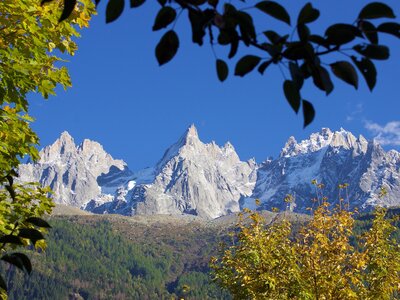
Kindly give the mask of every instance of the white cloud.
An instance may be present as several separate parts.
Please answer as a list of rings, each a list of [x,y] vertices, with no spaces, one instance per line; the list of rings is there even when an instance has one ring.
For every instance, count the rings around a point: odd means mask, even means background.
[[[354,107],[353,103],[349,109],[351,112],[350,114],[346,116],[346,120],[347,122],[351,122],[352,121],[360,118],[360,115],[362,115],[364,110],[363,103],[357,103]]]
[[[400,146],[400,121],[392,121],[382,126],[376,123],[374,123],[370,121],[366,121],[365,124],[365,128],[371,132],[375,137],[374,137],[376,141],[382,145],[385,145]]]

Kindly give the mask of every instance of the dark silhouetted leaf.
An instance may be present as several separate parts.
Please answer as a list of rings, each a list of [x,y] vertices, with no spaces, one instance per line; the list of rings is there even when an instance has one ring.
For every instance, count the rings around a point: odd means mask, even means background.
[[[356,27],[352,25],[346,24],[335,24],[329,27],[328,27],[325,33],[327,40],[330,44],[339,45],[345,44],[350,42],[354,40],[357,36],[362,38],[362,34],[360,30]]]
[[[319,18],[320,14],[319,10],[313,8],[311,3],[307,3],[302,9],[299,14],[297,22],[297,24],[304,24],[313,22]]]
[[[16,195],[15,191],[12,186],[8,185],[5,185],[6,190],[8,191],[12,199],[15,200]]]
[[[217,59],[216,61],[216,65],[217,73],[218,77],[221,82],[225,81],[228,76],[228,72],[229,72],[228,66],[225,61],[221,60],[222,59]]]
[[[378,36],[377,29],[371,22],[365,21],[360,21],[359,25],[361,30],[367,39],[373,44],[378,44]]]
[[[231,46],[230,51],[228,55],[229,60],[230,59],[232,58],[236,55],[238,48],[239,44],[239,40],[237,39],[233,39],[231,42]]]
[[[259,63],[261,59],[260,57],[252,55],[246,55],[240,59],[236,65],[235,70],[235,75],[238,76],[242,77],[244,76],[253,70]]]
[[[36,241],[44,239],[44,238],[41,232],[35,229],[27,228],[23,228],[19,230],[19,232],[18,236],[24,238],[31,240],[34,245],[36,242]]]
[[[340,79],[351,85],[355,87],[355,89],[358,89],[358,76],[356,71],[352,64],[346,61],[340,61],[330,64],[332,72]]]
[[[274,31],[270,30],[264,32],[263,33],[268,39],[272,44],[278,44],[281,39],[281,36]]]
[[[236,18],[237,23],[238,22],[241,35],[243,42],[247,45],[249,45],[249,42],[255,40],[256,36],[255,28],[254,26],[252,17],[248,14],[244,12],[239,11],[235,14]]]
[[[285,8],[281,5],[273,1],[261,1],[255,5],[255,7],[267,14],[273,17],[290,25],[290,17]]]
[[[7,292],[7,286],[5,281],[1,275],[0,276],[0,288]]]
[[[359,61],[355,56],[351,56],[352,60],[359,70],[363,76],[370,90],[371,92],[376,85],[377,73],[376,69],[372,61],[367,58],[363,58]]]
[[[312,71],[312,75],[314,84],[320,89],[326,92],[326,95],[330,94],[332,91],[334,87],[329,74],[327,70],[321,66],[316,66]]]
[[[144,4],[146,0],[130,0],[130,6],[131,8],[135,8],[139,7]]]
[[[313,120],[315,116],[315,110],[312,104],[308,101],[303,99],[302,102],[303,112],[304,124],[303,126],[304,128],[308,126]]]
[[[371,44],[373,45],[366,44],[362,44],[364,45],[357,45],[353,47],[354,50],[368,58],[372,59],[381,60],[385,60],[389,58],[390,54],[389,48],[386,46],[381,45],[377,45]]]
[[[300,91],[303,85],[304,79],[302,72],[297,64],[293,62],[289,62],[289,68],[293,83],[294,82]]]
[[[165,6],[165,5],[167,2],[167,0],[157,0],[157,1],[161,6]]]
[[[310,31],[308,27],[306,25],[302,24],[298,24],[297,29],[298,35],[299,37],[302,42],[307,42],[308,39],[310,35]]]
[[[169,6],[163,6],[159,11],[156,17],[154,24],[152,28],[153,31],[156,31],[166,27],[174,21],[176,17],[176,10]]]
[[[265,71],[272,62],[272,60],[267,60],[269,61],[266,61],[260,64],[260,66],[258,68],[258,72],[263,75]]]
[[[6,178],[10,186],[12,186],[14,182],[14,180],[12,176],[11,175],[7,175]]]
[[[203,39],[205,35],[205,31],[203,17],[203,13],[204,12],[193,9],[189,9],[189,19],[191,24],[192,30],[192,41],[200,46],[203,45]]]
[[[386,22],[388,23],[383,23],[378,26],[377,30],[380,32],[388,33],[397,37],[400,38],[400,24],[392,22]]]
[[[1,237],[0,238],[0,243],[5,243],[19,245],[23,245],[23,244],[20,238],[14,235],[6,235]]]
[[[7,254],[2,257],[1,260],[5,261],[17,267],[23,271],[25,271],[29,274],[30,274],[32,270],[32,266],[30,260],[25,254],[21,253],[10,253],[12,254]]]
[[[321,36],[317,35],[311,35],[308,37],[308,41],[312,42],[316,44],[324,47],[327,48],[329,47],[329,43],[326,40],[326,39]]]
[[[123,0],[109,0],[109,1],[106,8],[106,23],[109,23],[114,21],[122,14],[124,7],[125,1]]]
[[[163,35],[156,47],[156,52],[155,50],[157,60],[160,66],[170,61],[176,54],[179,47],[179,39],[176,33],[172,30],[170,30]]]
[[[293,60],[306,59],[311,59],[314,55],[314,49],[310,43],[294,42],[287,45],[287,49],[282,54],[285,58]]]
[[[95,0],[95,5],[98,6],[98,4],[99,4],[101,0]]]
[[[393,10],[387,5],[383,3],[377,2],[373,2],[368,4],[361,10],[361,11],[358,17],[360,19],[368,19],[387,18],[395,18],[395,16]]]
[[[226,31],[222,30],[221,30],[219,35],[218,36],[218,43],[221,45],[226,45],[230,44],[231,40],[229,35]]]
[[[43,228],[51,228],[51,227],[48,222],[40,218],[36,217],[31,217],[27,219],[26,218],[26,223],[27,222],[36,226]]]
[[[301,99],[299,90],[297,86],[294,82],[289,80],[285,80],[284,83],[283,87],[285,96],[290,105],[297,115],[300,107],[300,103]]]
[[[64,0],[64,4],[62,13],[59,19],[59,22],[61,22],[67,19],[71,14],[75,7],[77,1],[75,0]]]

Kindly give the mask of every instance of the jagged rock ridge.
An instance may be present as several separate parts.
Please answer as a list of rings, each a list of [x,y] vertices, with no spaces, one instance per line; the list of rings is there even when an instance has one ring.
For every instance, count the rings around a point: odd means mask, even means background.
[[[343,129],[334,132],[324,127],[321,132],[312,134],[309,139],[298,142],[291,136],[277,159],[264,162],[258,169],[257,180],[252,196],[242,201],[242,206],[253,207],[254,199],[260,199],[262,203],[261,207],[269,210],[275,207],[282,209],[288,209],[284,199],[287,194],[294,196],[295,202],[289,209],[300,212],[305,212],[316,205],[312,199],[316,197],[315,187],[311,183],[314,179],[324,184],[323,194],[334,205],[339,203],[339,198],[343,198],[345,202],[349,201],[351,209],[358,208],[362,210],[369,210],[377,205],[386,206],[400,206],[400,154],[393,150],[385,152],[380,145],[373,141],[368,141],[362,136],[356,137]],[[385,198],[379,199],[379,193],[382,186],[389,192]],[[349,184],[347,192],[339,190],[338,185],[345,183]]]
[[[254,207],[255,198],[261,200],[261,208],[270,210],[274,207],[288,209],[283,200],[287,194],[292,194],[296,200],[289,209],[305,213],[308,207],[316,206],[312,200],[316,195],[311,181],[315,179],[325,185],[324,194],[332,204],[338,203],[339,195],[338,184],[349,183],[348,196],[351,207],[367,210],[377,205],[388,206],[400,206],[400,153],[393,150],[386,152],[375,141],[368,141],[362,136],[356,137],[343,129],[335,132],[325,128],[301,142],[297,142],[294,137],[290,137],[277,159],[269,159],[258,166],[253,159],[242,163],[230,142],[221,147],[212,142],[205,145],[199,138],[196,128],[192,124],[178,141],[166,150],[163,156],[155,166],[132,173],[122,160],[116,160],[106,153],[100,144],[86,140],[77,147],[71,136],[65,132],[54,144],[43,149],[38,163],[22,165],[20,169],[21,179],[25,181],[38,181],[53,188],[55,202],[80,207],[95,213],[115,213],[127,215],[142,214],[191,214],[206,218],[214,218],[238,211],[244,207]],[[385,187],[389,194],[384,198],[379,200],[378,195],[381,187]]]
[[[97,180],[103,174],[107,174],[112,170],[120,178],[124,176],[131,176],[131,173],[127,167],[126,163],[121,160],[115,160],[107,153],[99,143],[85,139],[78,147],[68,132],[63,132],[60,137],[51,145],[46,147],[40,151],[40,158],[38,162],[34,164],[30,163],[21,165],[19,172],[21,181],[38,181],[42,184],[51,187],[54,192],[53,198],[56,203],[80,207],[90,200],[95,199],[98,201],[109,201],[113,198],[102,192]],[[107,192],[115,192],[116,186],[113,191],[111,187]],[[121,179],[116,185],[122,184]],[[107,183],[112,186],[112,181]]]
[[[192,125],[177,142],[167,149],[162,158],[154,168],[143,171],[118,190],[113,201],[99,206],[93,201],[87,205],[93,211],[99,213],[118,213],[126,215],[141,214],[191,214],[206,218],[215,218],[233,212],[239,211],[239,200],[244,196],[250,196],[255,183],[255,161],[241,162],[233,147],[228,141],[222,148],[212,142],[206,145],[200,141],[196,128]]]

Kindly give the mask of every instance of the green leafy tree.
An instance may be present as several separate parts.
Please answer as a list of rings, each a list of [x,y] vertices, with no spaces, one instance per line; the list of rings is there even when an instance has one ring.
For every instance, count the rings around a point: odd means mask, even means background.
[[[388,34],[400,38],[400,23],[394,22],[380,21],[384,19],[395,19],[396,17],[391,7],[381,2],[372,2],[362,7],[358,15],[349,23],[335,23],[323,30],[315,25],[320,16],[320,11],[310,3],[306,3],[295,16],[290,16],[285,7],[276,1],[265,0],[258,1],[178,0],[158,0],[160,8],[154,19],[153,31],[166,30],[155,49],[155,54],[159,64],[163,65],[174,58],[180,46],[179,36],[175,26],[178,19],[187,16],[192,33],[192,42],[200,46],[208,43],[215,56],[217,74],[220,81],[226,80],[229,75],[229,66],[226,60],[216,55],[218,46],[229,48],[228,59],[240,56],[234,65],[234,75],[242,77],[256,70],[262,75],[272,65],[277,65],[283,74],[283,92],[292,109],[297,113],[302,110],[305,126],[311,123],[316,113],[312,104],[302,90],[307,81],[311,81],[314,86],[328,95],[334,90],[332,75],[358,90],[359,84],[359,73],[364,78],[369,89],[373,90],[377,81],[377,72],[374,61],[385,60],[390,57],[390,49],[385,45],[380,44],[381,34]],[[112,22],[119,18],[125,7],[126,0],[108,0],[106,8],[106,23]],[[267,25],[271,17],[287,25],[287,29],[282,34]],[[75,4],[76,0],[65,0],[63,16],[68,16]],[[130,8],[136,9],[144,4],[147,0],[129,0]],[[95,0],[97,5],[101,0]],[[41,0],[47,2],[52,0]]]
[[[396,299],[400,294],[400,245],[391,237],[396,228],[392,225],[393,219],[385,218],[386,210],[382,208],[376,209],[372,227],[365,233],[357,238],[358,248],[351,241],[355,220],[354,213],[341,208],[331,209],[327,200],[323,199],[321,204],[313,213],[310,220],[303,225],[298,232],[294,232],[291,222],[285,219],[268,224],[258,212],[246,211],[248,219],[240,218],[237,231],[233,233],[233,245],[223,245],[219,257],[212,258],[211,265],[214,271],[214,280],[221,286],[229,290],[235,299],[375,299]]]
[[[27,95],[31,92],[38,92],[46,98],[50,95],[54,95],[55,88],[59,84],[66,88],[72,85],[66,68],[59,63],[63,61],[57,54],[62,53],[73,55],[77,48],[73,38],[79,36],[78,27],[87,27],[89,19],[94,12],[94,5],[89,1],[83,0],[77,3],[69,14],[68,21],[59,25],[57,13],[61,13],[63,4],[57,1],[41,6],[38,1],[30,0],[23,0],[18,1],[6,0],[0,2],[0,186],[0,259],[30,273],[32,268],[29,258],[23,253],[15,251],[18,246],[30,246],[45,249],[44,234],[50,225],[40,217],[52,211],[53,203],[49,197],[50,189],[41,187],[38,183],[27,183],[23,184],[17,182],[17,170],[21,160],[27,156],[34,161],[38,158],[37,146],[39,139],[30,127],[31,118],[28,114],[28,106]],[[6,297],[7,286],[4,280],[0,275],[0,293],[2,298]]]

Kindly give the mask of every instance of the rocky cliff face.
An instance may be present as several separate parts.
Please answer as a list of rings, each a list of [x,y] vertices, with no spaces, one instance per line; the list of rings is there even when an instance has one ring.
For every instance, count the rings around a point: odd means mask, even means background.
[[[200,141],[196,128],[192,125],[176,143],[166,150],[162,158],[154,168],[145,170],[139,173],[118,190],[112,202],[97,206],[93,200],[89,205],[94,212],[102,213],[107,212],[119,213],[127,215],[140,214],[191,214],[206,218],[215,218],[233,212],[239,211],[239,201],[241,197],[251,195],[255,182],[255,165],[253,161],[241,162],[231,143],[226,143],[222,148],[214,143],[205,144]]]
[[[262,208],[269,209],[276,207],[280,209],[287,209],[304,212],[309,208],[315,207],[316,203],[312,200],[318,196],[315,187],[311,183],[314,179],[324,184],[323,196],[327,197],[330,203],[339,204],[339,198],[343,197],[346,204],[349,200],[351,209],[358,208],[362,210],[368,210],[377,205],[388,206],[395,206],[400,205],[400,167],[399,152],[392,150],[386,153],[379,145],[372,141],[368,141],[362,136],[356,137],[343,129],[334,132],[326,128],[320,132],[312,134],[309,139],[298,142],[291,136],[282,150],[278,159],[264,162],[258,170],[256,186],[251,197],[244,199],[241,206],[253,207],[254,199],[260,199],[262,203]],[[283,201],[287,194],[291,194],[295,199],[295,203],[289,206]],[[377,198],[381,187],[385,187],[388,192],[388,196],[382,199]],[[347,191],[338,189],[338,184],[349,184]]]
[[[400,153],[393,150],[385,152],[380,145],[361,136],[357,137],[342,129],[335,132],[325,128],[299,143],[294,137],[290,137],[277,159],[269,159],[258,166],[253,159],[242,163],[230,142],[221,147],[212,142],[207,144],[201,142],[195,127],[191,125],[178,141],[166,150],[159,162],[153,167],[132,173],[122,160],[115,160],[96,142],[86,140],[77,147],[70,135],[64,132],[54,144],[43,149],[38,163],[22,165],[20,169],[21,179],[25,181],[38,181],[53,188],[55,202],[79,207],[95,213],[115,213],[127,215],[142,214],[189,214],[207,218],[214,218],[238,211],[244,207],[254,207],[255,199],[261,199],[261,208],[270,210],[274,207],[306,213],[307,208],[316,206],[313,200],[317,194],[311,182],[315,180],[326,185],[322,192],[332,204],[338,204],[340,196],[354,208],[369,210],[377,205],[386,206],[400,206]],[[289,207],[284,201],[286,194],[291,194],[296,201]],[[381,200],[378,196],[382,186],[389,194]],[[349,184],[347,191],[338,189],[338,184]]]
[[[121,160],[115,160],[107,153],[99,143],[88,140],[84,140],[80,145],[76,146],[73,139],[67,132],[63,132],[60,137],[51,145],[46,147],[40,151],[40,160],[34,164],[30,163],[20,166],[20,179],[23,181],[38,181],[44,185],[50,186],[54,192],[54,202],[79,207],[93,199],[100,201],[110,200],[110,197],[103,193],[100,185],[97,180],[103,174],[107,174],[111,170],[120,177],[131,173],[125,163]]]

